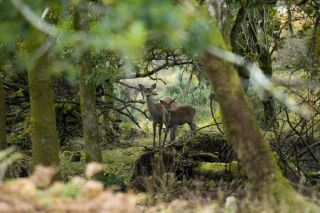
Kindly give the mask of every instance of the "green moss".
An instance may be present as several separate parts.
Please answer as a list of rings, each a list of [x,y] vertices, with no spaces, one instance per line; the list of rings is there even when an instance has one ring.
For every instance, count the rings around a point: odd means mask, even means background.
[[[111,150],[107,150],[103,151],[102,155],[104,167],[106,172],[112,174],[119,176],[124,178],[125,182],[129,182],[129,180],[133,173],[134,169],[135,162],[138,158],[143,152],[144,149],[142,147],[138,147],[132,146],[134,147],[120,147],[114,148]]]
[[[122,142],[116,146],[110,149],[102,151],[102,155],[104,168],[105,173],[107,174],[103,181],[106,181],[105,185],[112,185],[113,183],[117,184],[121,182],[129,183],[131,177],[134,170],[135,163],[138,158],[144,151],[144,146],[151,146],[152,141],[151,137],[147,138],[136,138],[136,143],[132,144],[127,141],[122,139]],[[85,169],[86,164],[83,155],[80,162],[70,162],[70,151],[66,151],[69,153],[60,153],[61,170],[62,176],[64,180],[68,180],[70,177],[78,175],[83,176]]]
[[[238,162],[236,161],[234,161],[230,163],[199,163],[197,167],[194,168],[194,172],[199,175],[202,175],[206,177],[214,179],[219,178],[223,176],[238,177],[244,177],[245,175],[243,170],[238,166]]]

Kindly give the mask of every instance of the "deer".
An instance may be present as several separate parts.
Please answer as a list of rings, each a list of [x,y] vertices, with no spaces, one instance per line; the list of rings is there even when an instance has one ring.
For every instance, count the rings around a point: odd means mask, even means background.
[[[173,100],[160,100],[160,102],[163,108],[163,121],[166,126],[166,130],[165,132],[163,144],[162,146],[164,146],[166,141],[167,135],[170,129],[171,141],[171,142],[175,140],[176,134],[176,129],[178,125],[182,125],[187,123],[190,127],[190,128],[193,133],[196,129],[196,124],[193,122],[196,112],[195,108],[191,105],[182,105],[174,107],[173,106],[175,99],[171,99]]]
[[[163,126],[163,108],[160,102],[158,101],[154,102],[152,98],[153,92],[156,87],[156,84],[154,84],[149,88],[147,88],[141,84],[139,84],[139,88],[145,98],[147,104],[148,110],[151,116],[151,119],[153,123],[153,147],[157,146],[156,145],[155,143],[156,133],[156,128],[158,124],[159,130],[158,128],[159,140],[159,149],[161,146],[161,134]],[[161,100],[170,102],[175,98],[173,98],[169,96],[165,96]],[[173,103],[172,105],[173,109],[176,105],[176,103]]]

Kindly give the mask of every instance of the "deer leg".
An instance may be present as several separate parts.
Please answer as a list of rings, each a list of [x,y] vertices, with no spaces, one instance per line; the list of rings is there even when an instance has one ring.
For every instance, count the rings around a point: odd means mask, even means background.
[[[160,124],[159,122],[159,131],[158,129],[159,133],[159,148],[161,145],[161,136],[163,125],[162,121]]]
[[[193,135],[196,129],[196,127],[195,122],[194,124],[191,120],[191,122],[187,124],[190,126],[191,132],[191,137]]]
[[[196,126],[192,121],[188,123],[189,126],[191,131],[194,132],[196,130]]]
[[[195,123],[193,122],[191,122],[192,127],[192,131],[195,131],[197,127]]]
[[[171,128],[170,131],[170,139],[172,143],[174,141],[176,137],[176,133],[177,127],[175,126]]]
[[[164,147],[166,140],[169,129],[167,126],[166,129],[163,142],[163,146],[161,147]]]
[[[153,122],[153,147],[155,148],[156,145],[155,144],[156,130],[156,122]]]

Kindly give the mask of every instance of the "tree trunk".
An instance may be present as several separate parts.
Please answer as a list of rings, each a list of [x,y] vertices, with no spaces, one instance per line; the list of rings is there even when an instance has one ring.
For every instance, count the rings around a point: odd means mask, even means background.
[[[245,168],[249,179],[254,190],[260,191],[265,189],[271,178],[271,174],[274,174],[277,170],[275,164],[271,159],[271,152],[267,144],[263,143],[263,139],[255,119],[251,113],[253,110],[249,105],[237,74],[232,65],[217,59],[207,53],[203,59],[203,63],[205,66],[205,70],[214,86],[217,101],[220,103],[220,108],[222,113],[225,132],[227,137],[227,141],[231,144]],[[257,157],[255,161],[251,161],[253,156]]]
[[[0,150],[5,149],[7,146],[6,127],[6,110],[5,97],[4,84],[3,86],[4,78],[4,72],[0,64]]]
[[[294,35],[292,21],[291,5],[292,4],[288,1],[290,0],[285,0],[286,7],[287,11],[288,19],[288,26],[291,37],[292,36]]]
[[[265,91],[263,95],[263,99],[262,101],[264,112],[263,125],[265,128],[269,128],[273,126],[277,126],[276,113],[275,103],[274,99],[272,95],[266,91]],[[260,47],[259,56],[259,66],[262,71],[263,69],[264,74],[270,78],[272,78],[272,71],[273,73],[272,66],[272,57],[270,52],[266,49],[262,47]]]
[[[239,160],[245,171],[250,183],[251,189],[255,197],[267,199],[267,201],[272,203],[276,208],[280,208],[277,204],[284,202],[294,212],[300,212],[301,208],[308,211],[308,209],[315,211],[317,207],[305,201],[300,195],[295,192],[287,180],[282,176],[281,172],[274,159],[270,148],[268,144],[264,142],[263,138],[256,121],[252,113],[253,109],[248,102],[236,71],[232,65],[221,60],[207,53],[201,58],[205,71],[215,89],[216,98],[220,105],[226,137],[228,142],[232,147],[237,155]]]
[[[83,127],[83,132],[85,147],[84,145],[85,152],[85,156],[86,162],[96,161],[97,162],[102,162],[102,157],[101,150],[99,142],[99,135],[98,122],[96,112],[96,89],[93,83],[86,80],[87,76],[90,74],[91,70],[90,57],[90,53],[88,52],[84,54],[83,59],[80,76],[80,81],[79,85],[80,93],[80,104],[82,117]]]
[[[258,25],[258,21],[256,20],[251,20],[251,25],[250,25],[248,30],[252,38],[254,43],[253,48],[258,54],[258,61],[260,69],[262,70],[264,74],[270,78],[272,78],[273,71],[272,66],[272,54],[266,46],[269,46],[267,45],[261,44],[261,43],[257,34],[259,30],[256,26]],[[273,97],[268,92],[264,92],[263,97],[262,103],[264,111],[263,122],[263,126],[266,128],[274,126],[277,126],[276,115],[275,102]],[[260,7],[258,11],[262,14],[266,12],[262,9]],[[265,30],[267,29],[262,29]]]
[[[115,144],[119,142],[119,139],[115,131],[113,124],[114,124],[113,120],[115,119],[115,113],[112,108],[110,108],[106,110],[104,114],[104,126],[106,134],[106,140],[108,144]],[[104,103],[106,103],[110,107],[114,105],[114,99],[110,96],[114,96],[114,88],[111,80],[108,80],[105,85],[105,88],[104,88],[106,96],[105,95]]]
[[[84,144],[85,158],[86,162],[96,161],[97,162],[102,162],[102,157],[101,148],[99,142],[99,134],[98,121],[96,111],[96,87],[94,83],[87,79],[92,72],[91,55],[90,51],[86,50],[82,55],[80,76],[79,83],[80,106],[81,110],[83,129]],[[86,8],[81,8],[76,11],[74,17],[74,26],[76,30],[81,30],[85,32],[89,32],[89,27],[88,12]]]
[[[47,166],[59,166],[59,143],[56,128],[56,123],[54,101],[54,93],[49,69],[47,65],[48,55],[46,52],[38,60],[36,65],[32,66],[28,71],[28,82],[30,97],[30,114],[31,130],[32,150],[32,154],[33,166],[40,164]],[[33,48],[28,50],[33,53],[40,45],[36,45],[37,48]]]
[[[240,55],[244,55],[243,50],[242,52],[240,47],[239,49],[239,37],[242,36],[241,31],[242,30],[241,27],[246,17],[246,8],[248,5],[243,3],[237,13],[236,18],[230,33],[230,41],[231,47],[233,52],[238,54]],[[249,85],[249,74],[247,70],[246,70],[242,67],[236,66],[236,68],[240,77],[241,78],[243,87],[247,90],[247,89]]]

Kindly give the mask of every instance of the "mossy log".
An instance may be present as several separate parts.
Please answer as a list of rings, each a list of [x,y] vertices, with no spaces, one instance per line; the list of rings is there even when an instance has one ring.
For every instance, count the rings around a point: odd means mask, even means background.
[[[184,178],[193,178],[193,170],[198,167],[199,163],[206,162],[215,162],[228,163],[235,160],[235,156],[231,149],[227,144],[225,140],[222,136],[210,133],[198,133],[193,137],[181,137],[176,143],[169,145],[163,150],[161,155],[160,150],[154,149],[148,150],[141,155],[136,162],[135,166],[134,173],[131,179],[132,186],[140,190],[145,190],[148,183],[145,182],[151,177],[161,170],[160,174],[169,173],[173,173],[178,180]]]

